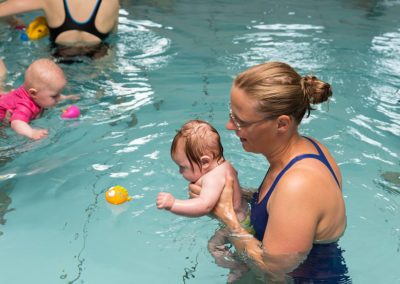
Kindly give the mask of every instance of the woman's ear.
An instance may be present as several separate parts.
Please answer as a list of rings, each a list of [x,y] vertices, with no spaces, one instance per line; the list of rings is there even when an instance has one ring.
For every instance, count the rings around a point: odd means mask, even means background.
[[[211,163],[211,159],[212,160],[210,156],[206,155],[203,156],[199,159],[201,160],[202,170],[207,170]]]
[[[287,132],[289,128],[292,121],[290,116],[284,115],[282,115],[277,118],[277,129],[278,133],[283,133]]]

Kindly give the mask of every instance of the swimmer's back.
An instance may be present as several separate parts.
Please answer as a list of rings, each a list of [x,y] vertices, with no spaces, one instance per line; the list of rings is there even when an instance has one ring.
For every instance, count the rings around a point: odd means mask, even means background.
[[[95,26],[98,31],[105,34],[111,33],[116,31],[117,24],[118,20],[119,2],[118,0],[102,0],[95,19]],[[43,9],[45,13],[49,27],[54,28],[58,28],[63,24],[65,19],[64,4],[64,0],[42,0],[43,4]],[[96,36],[85,31],[69,30],[61,33],[55,39],[56,43],[76,45],[81,45],[98,43],[102,40]],[[68,8],[73,19],[79,23],[87,21],[91,16],[97,4],[98,0],[87,0],[83,1],[79,0],[67,0]]]

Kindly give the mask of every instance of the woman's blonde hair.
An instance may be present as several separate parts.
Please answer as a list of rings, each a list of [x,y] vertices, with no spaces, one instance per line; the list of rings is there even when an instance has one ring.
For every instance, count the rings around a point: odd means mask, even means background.
[[[184,150],[193,170],[193,163],[197,164],[201,169],[201,157],[205,155],[212,155],[212,158],[218,161],[222,158],[223,160],[223,149],[222,145],[220,141],[220,137],[217,131],[213,126],[206,122],[201,120],[190,120],[184,124],[180,130],[176,134],[171,145],[171,155],[175,153],[178,142],[182,139],[184,146]]]
[[[290,65],[280,62],[266,62],[250,68],[237,76],[234,81],[234,86],[244,91],[251,98],[258,100],[259,104],[257,111],[262,114],[267,118],[273,119],[283,115],[293,116],[299,125],[307,110],[307,118],[313,109],[310,104],[318,104],[328,100],[332,94],[331,85],[318,79],[314,76],[300,76]]]

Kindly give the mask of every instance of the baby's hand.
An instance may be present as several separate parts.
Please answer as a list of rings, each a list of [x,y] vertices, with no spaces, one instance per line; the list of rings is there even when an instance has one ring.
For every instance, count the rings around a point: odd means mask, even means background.
[[[80,98],[80,96],[73,94],[69,95],[68,94],[68,98],[74,100],[79,100]]]
[[[74,100],[78,100],[81,98],[77,95],[73,94],[69,95],[61,95],[60,101],[61,100],[69,99]]]
[[[172,194],[163,192],[160,192],[157,197],[157,199],[156,204],[158,209],[163,209],[170,210],[172,207],[174,203],[175,199]]]
[[[47,137],[48,133],[49,133],[47,129],[32,129],[32,134],[30,138],[34,140],[39,140],[44,138]]]

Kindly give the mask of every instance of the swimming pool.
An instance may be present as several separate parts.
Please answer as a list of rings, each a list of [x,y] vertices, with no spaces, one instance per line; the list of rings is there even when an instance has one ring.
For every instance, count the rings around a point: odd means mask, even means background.
[[[242,186],[258,187],[269,164],[261,157],[245,153],[234,134],[223,129],[228,118],[227,103],[232,80],[236,74],[250,66],[264,61],[279,60],[291,64],[303,75],[311,73],[332,84],[334,95],[329,105],[322,105],[302,124],[301,132],[324,142],[340,165],[343,177],[343,191],[347,207],[348,227],[340,241],[353,283],[400,283],[400,220],[399,216],[400,188],[398,177],[400,170],[400,47],[399,1],[252,1],[246,4],[241,1],[154,1],[121,2],[119,32],[111,40],[113,48],[107,58],[62,66],[69,80],[65,93],[80,93],[82,98],[77,104],[83,113],[78,120],[63,121],[58,117],[67,105],[62,104],[46,112],[43,118],[33,122],[33,126],[49,128],[51,134],[44,141],[34,142],[15,136],[9,129],[1,129],[0,200],[0,214],[7,222],[0,226],[0,278],[2,283],[188,283],[225,283],[229,270],[217,266],[207,250],[207,242],[218,227],[218,222],[207,217],[191,219],[156,210],[155,201],[158,191],[170,191],[182,199],[187,197],[187,183],[179,174],[169,155],[170,144],[175,133],[185,121],[195,118],[207,120],[220,131],[226,157],[236,166]],[[8,84],[15,87],[22,83],[23,72],[34,59],[48,56],[48,41],[21,42],[18,33],[0,23],[0,53],[9,71]],[[131,202],[117,207],[106,204],[104,192],[113,185],[123,185],[134,198]],[[240,283],[258,283],[250,274]],[[26,22],[34,20],[36,13],[21,17]]]

